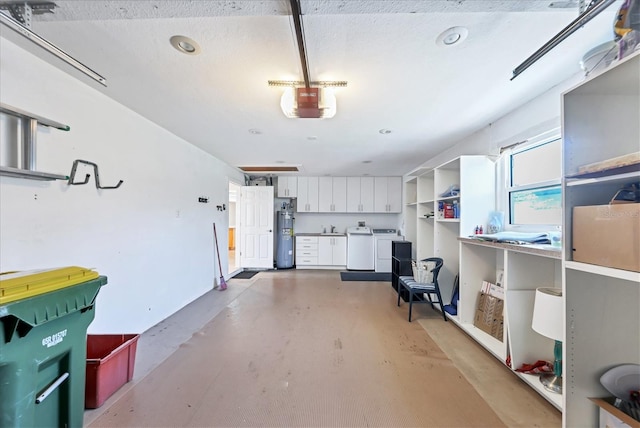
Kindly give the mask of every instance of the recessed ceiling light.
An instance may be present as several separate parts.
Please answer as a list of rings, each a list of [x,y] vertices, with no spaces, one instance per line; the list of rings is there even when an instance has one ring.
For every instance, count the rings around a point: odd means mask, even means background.
[[[361,162],[364,164],[368,164],[373,162],[370,160],[366,160]]]
[[[249,133],[250,133],[254,135],[258,135],[262,134],[262,131],[258,129],[254,128],[250,129],[249,128]]]
[[[392,131],[388,129],[380,129],[379,132],[381,134],[386,135],[391,133]]]
[[[468,34],[468,29],[464,27],[453,27],[446,30],[439,35],[436,40],[436,44],[442,46],[450,46],[461,43],[467,38]]]
[[[190,55],[198,55],[201,51],[199,45],[193,40],[185,36],[175,35],[170,38],[170,42],[173,47],[177,50],[185,54]]]
[[[309,136],[308,135],[307,140],[313,141],[317,140],[317,136]]]
[[[286,161],[278,160],[274,162],[277,164],[284,164],[285,162]]]

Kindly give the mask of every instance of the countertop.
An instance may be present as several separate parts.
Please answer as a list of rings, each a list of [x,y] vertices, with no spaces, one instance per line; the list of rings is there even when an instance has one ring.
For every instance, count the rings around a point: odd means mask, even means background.
[[[525,244],[521,245],[478,240],[470,238],[458,237],[458,240],[463,243],[481,246],[490,247],[531,254],[558,259],[562,259],[562,252],[561,248],[553,247],[550,245],[545,245]]]

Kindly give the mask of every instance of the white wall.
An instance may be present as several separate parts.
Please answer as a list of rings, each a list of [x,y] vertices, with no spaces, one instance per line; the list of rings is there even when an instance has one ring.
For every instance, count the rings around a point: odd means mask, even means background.
[[[462,155],[491,155],[498,156],[500,147],[516,143],[534,137],[551,129],[560,127],[561,107],[561,94],[577,84],[585,77],[581,74],[576,74],[575,76],[552,88],[538,97],[528,102],[477,132],[457,142],[452,143],[450,148],[423,163],[420,168],[430,168],[438,166]]]
[[[93,175],[88,185],[69,186],[66,181],[42,182],[0,176],[0,272],[75,265],[94,268],[108,278],[108,283],[99,293],[96,309],[96,318],[88,330],[92,333],[127,333],[144,331],[211,289],[219,275],[215,259],[212,224],[216,222],[221,249],[227,246],[228,213],[216,211],[216,205],[228,202],[228,179],[245,182],[240,172],[103,95],[96,90],[30,54],[5,39],[0,38],[0,98],[2,102],[71,126],[70,132],[38,127],[37,170],[69,175],[74,159],[82,159],[98,163],[102,185],[115,185],[120,178],[125,182],[118,190],[96,190]],[[227,251],[221,251],[223,270],[227,265]],[[209,197],[209,204],[197,203],[198,196]],[[86,170],[80,169],[78,178],[83,179]]]

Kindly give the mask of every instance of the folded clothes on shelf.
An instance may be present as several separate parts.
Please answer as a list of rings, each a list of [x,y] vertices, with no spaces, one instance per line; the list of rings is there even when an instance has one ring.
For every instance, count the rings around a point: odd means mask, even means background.
[[[454,185],[450,185],[448,189],[444,192],[438,196],[444,198],[448,197],[452,197],[459,196],[460,190],[460,186],[456,184],[452,184]]]
[[[519,244],[523,243],[528,244],[550,244],[551,242],[548,233],[534,233],[518,232],[505,231],[492,234],[481,234],[471,235],[470,237],[475,239],[489,241],[507,243],[514,243]]]

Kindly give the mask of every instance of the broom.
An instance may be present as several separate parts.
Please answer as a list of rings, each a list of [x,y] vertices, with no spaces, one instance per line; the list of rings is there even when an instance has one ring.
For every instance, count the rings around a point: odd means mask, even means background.
[[[227,285],[224,278],[222,271],[222,268],[220,258],[218,243],[217,237],[216,226],[214,222],[213,224],[214,238],[215,241],[217,258],[220,271],[219,286],[219,291],[223,291],[227,289]]]

